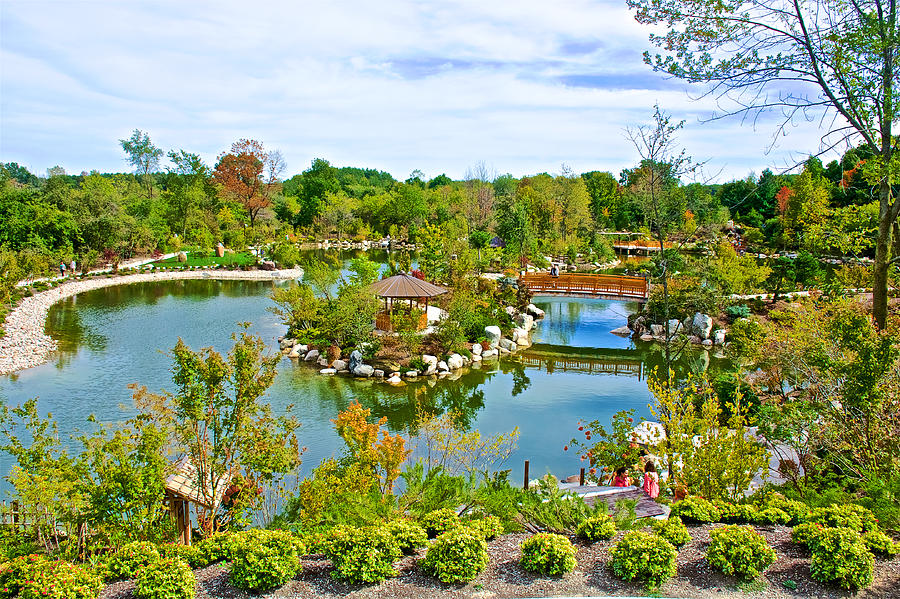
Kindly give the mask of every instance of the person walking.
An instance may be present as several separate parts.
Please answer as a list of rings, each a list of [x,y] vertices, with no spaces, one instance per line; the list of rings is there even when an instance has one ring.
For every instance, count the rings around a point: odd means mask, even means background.
[[[648,494],[652,498],[657,498],[659,494],[659,477],[654,464],[652,461],[648,461],[645,466],[645,471],[644,475],[643,488],[644,492]]]
[[[76,260],[73,258],[70,264],[71,275],[75,277],[76,271]]]
[[[59,266],[60,272],[60,277],[65,277],[66,267],[66,265],[64,261],[62,261]]]

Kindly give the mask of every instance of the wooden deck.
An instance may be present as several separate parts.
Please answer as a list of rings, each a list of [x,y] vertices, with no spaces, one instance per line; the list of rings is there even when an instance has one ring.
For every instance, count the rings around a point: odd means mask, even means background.
[[[635,510],[637,518],[654,518],[662,516],[667,513],[663,506],[650,498],[640,489],[632,486],[628,487],[617,487],[586,485],[582,486],[572,483],[560,483],[560,489],[581,496],[588,505],[593,506],[600,502],[606,503],[609,515],[615,512],[616,502],[623,500],[636,500]]]
[[[580,297],[591,297],[645,301],[649,294],[649,281],[643,277],[591,274],[566,273],[555,276],[545,273],[524,273],[518,280],[518,284],[526,287],[536,296],[547,295],[556,296],[560,295]]]

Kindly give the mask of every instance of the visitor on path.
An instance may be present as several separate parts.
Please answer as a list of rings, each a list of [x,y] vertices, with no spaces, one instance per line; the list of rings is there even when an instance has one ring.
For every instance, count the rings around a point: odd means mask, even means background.
[[[66,267],[65,262],[61,262],[59,267],[60,271],[60,277],[65,277],[65,275]]]
[[[650,498],[657,498],[659,494],[659,478],[654,464],[652,461],[648,461],[645,466],[645,471],[644,475],[643,488],[644,492],[648,494]]]
[[[73,258],[70,264],[71,275],[75,277],[76,271],[76,262]]]
[[[614,475],[612,479],[612,487],[625,487],[630,486],[631,482],[630,478],[627,475],[627,470],[625,467],[621,467],[616,470]]]
[[[552,264],[550,270],[550,275],[554,277],[558,277],[559,275],[559,269],[557,265],[556,264]]]

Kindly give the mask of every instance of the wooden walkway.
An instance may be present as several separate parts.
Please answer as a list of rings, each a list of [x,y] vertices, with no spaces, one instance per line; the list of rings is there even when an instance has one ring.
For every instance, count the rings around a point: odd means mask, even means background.
[[[545,273],[525,273],[519,277],[518,284],[527,287],[535,296],[560,295],[583,297],[592,297],[646,301],[649,295],[649,281],[644,277],[591,274],[566,273],[555,276]]]
[[[608,509],[606,513],[611,514],[615,513],[616,502],[623,500],[636,500],[635,510],[637,518],[654,518],[665,515],[666,511],[662,505],[654,501],[640,489],[632,486],[628,487],[617,487],[586,485],[581,486],[576,483],[560,483],[560,489],[581,496],[588,505],[593,506],[600,502],[606,503]]]

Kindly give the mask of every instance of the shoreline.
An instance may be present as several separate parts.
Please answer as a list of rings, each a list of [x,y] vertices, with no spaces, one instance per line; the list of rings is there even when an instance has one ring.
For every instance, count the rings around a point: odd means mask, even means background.
[[[84,292],[118,285],[175,280],[247,280],[264,281],[296,279],[302,277],[304,271],[298,268],[277,271],[203,270],[175,271],[129,274],[99,278],[73,280],[23,299],[7,316],[3,326],[7,334],[0,339],[0,377],[45,363],[57,348],[57,342],[44,333],[47,317],[50,309],[55,303]]]

